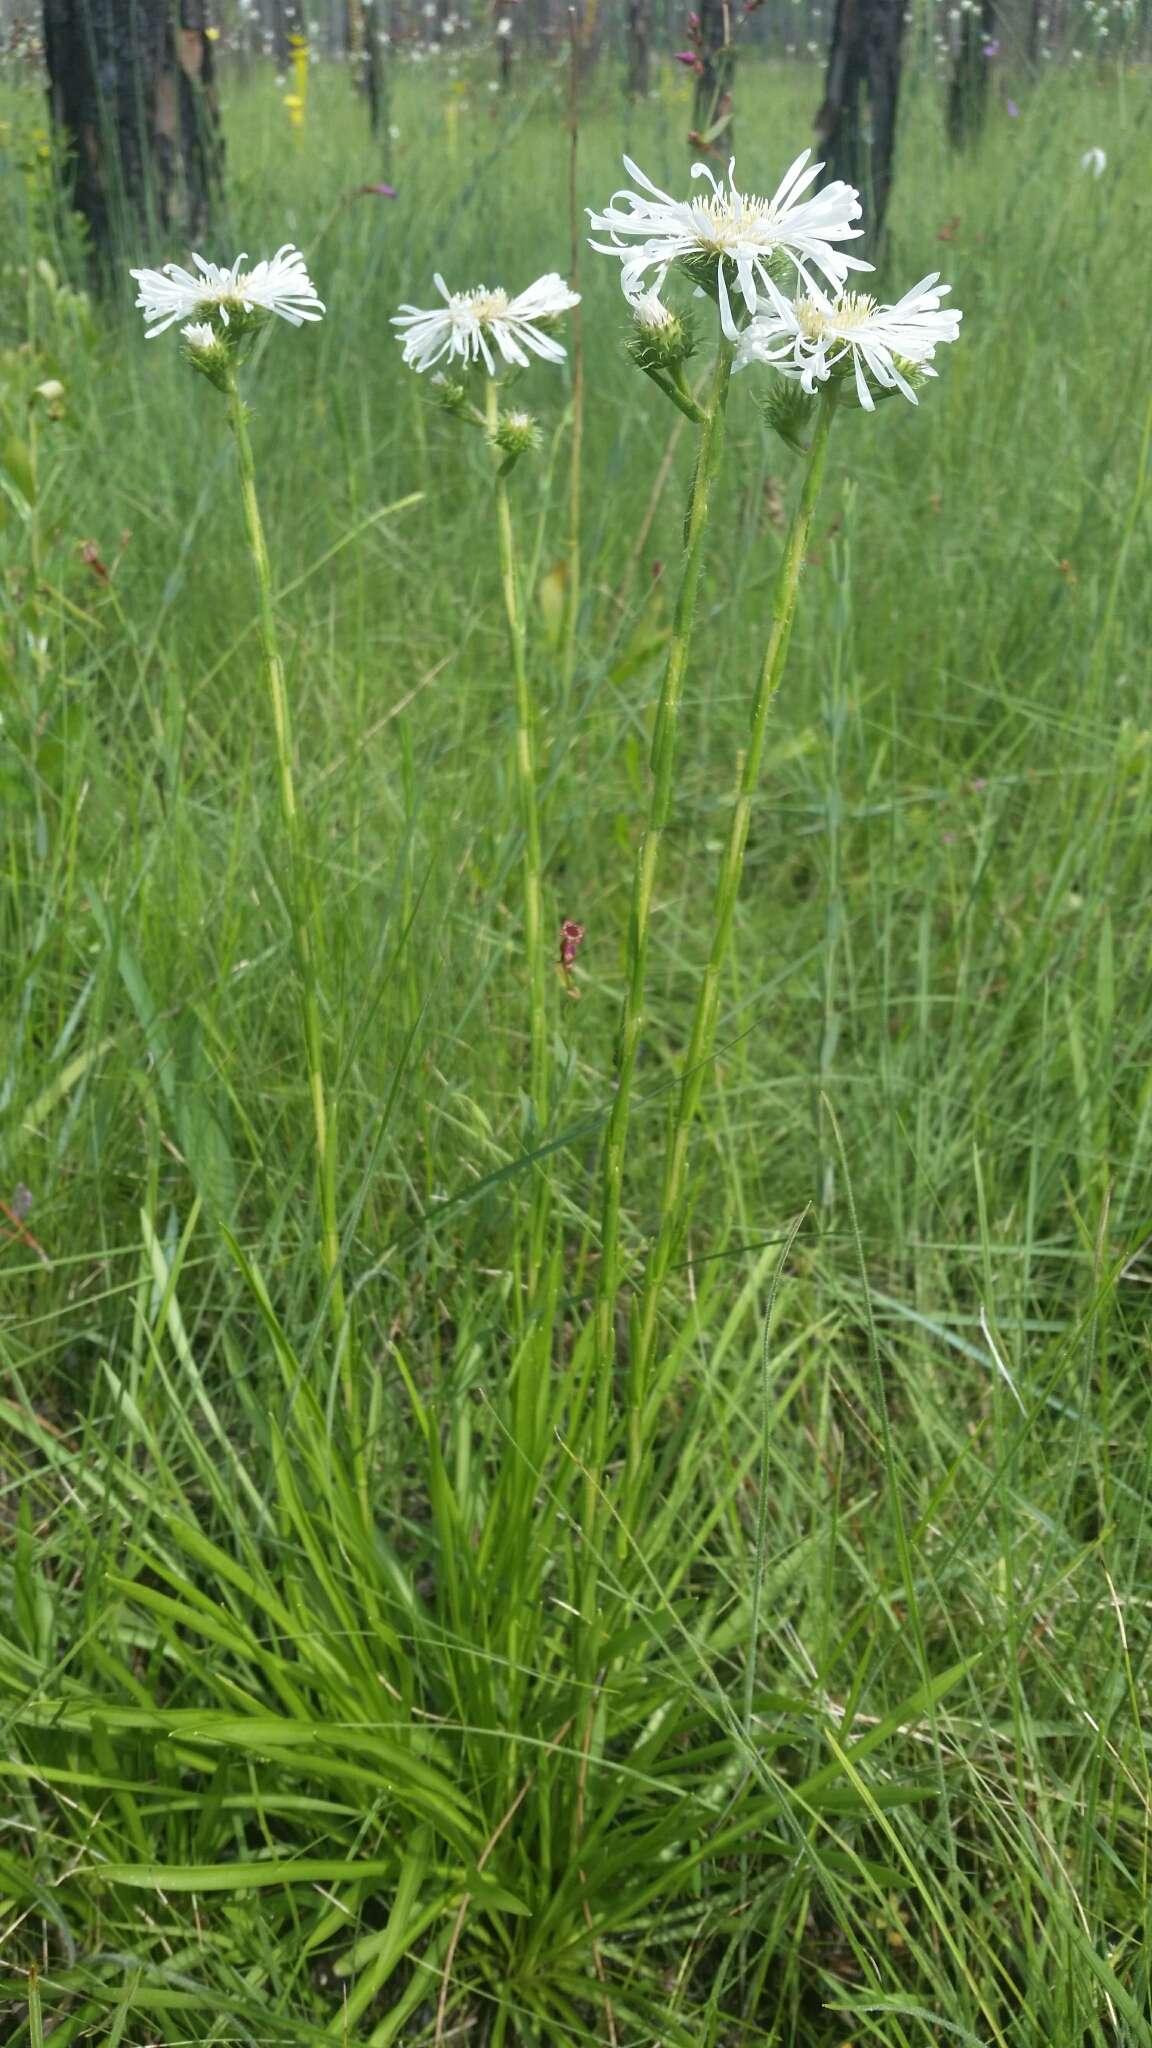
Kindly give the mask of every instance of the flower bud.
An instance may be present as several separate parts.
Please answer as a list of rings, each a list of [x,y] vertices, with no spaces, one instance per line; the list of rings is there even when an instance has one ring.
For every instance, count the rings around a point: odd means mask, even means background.
[[[759,400],[764,421],[794,453],[804,454],[808,451],[805,435],[815,414],[816,398],[803,390],[799,380],[782,376],[774,376]]]
[[[35,404],[38,399],[43,404],[50,419],[59,421],[63,416],[63,403],[65,396],[65,386],[57,379],[52,378],[45,381],[36,386],[31,397],[30,404]]]
[[[428,389],[431,400],[445,411],[454,415],[460,415],[469,404],[465,383],[457,377],[438,372],[430,378]]]
[[[231,333],[224,334],[207,321],[188,323],[181,330],[185,354],[189,362],[219,389],[223,389],[235,348]]]
[[[506,457],[508,468],[525,453],[532,452],[540,446],[542,437],[536,420],[524,410],[510,410],[501,413],[490,438],[492,445]]]
[[[632,305],[634,327],[627,343],[628,352],[641,371],[675,370],[695,352],[696,340],[691,321],[665,305],[655,293],[646,293],[637,298]]]

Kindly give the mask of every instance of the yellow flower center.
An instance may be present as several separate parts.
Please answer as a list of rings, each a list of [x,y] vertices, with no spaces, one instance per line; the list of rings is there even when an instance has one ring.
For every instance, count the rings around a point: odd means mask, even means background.
[[[491,291],[479,289],[471,296],[471,311],[479,321],[484,322],[501,317],[507,312],[508,300],[506,291],[499,289]]]
[[[865,324],[875,312],[877,301],[865,293],[850,292],[841,296],[830,315],[811,297],[806,296],[797,302],[795,312],[801,331],[807,339],[817,341],[832,336],[847,336],[855,328]]]
[[[764,223],[770,213],[770,201],[754,194],[722,193],[694,201],[696,213],[703,216],[700,239],[704,246],[721,251],[731,248],[746,240],[748,236]]]

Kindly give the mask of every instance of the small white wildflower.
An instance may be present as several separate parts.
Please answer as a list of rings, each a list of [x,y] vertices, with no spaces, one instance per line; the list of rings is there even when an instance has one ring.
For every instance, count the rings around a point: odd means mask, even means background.
[[[166,264],[161,270],[133,269],[130,274],[140,287],[135,305],[142,310],[147,326],[147,338],[153,338],[177,322],[215,314],[226,328],[234,315],[265,313],[278,316],[294,326],[321,319],[325,309],[306,270],[303,255],[291,244],[283,246],[272,259],[263,259],[246,271],[247,255],[241,254],[231,267],[222,267],[193,254],[196,274],[176,264]]]
[[[1080,159],[1080,166],[1082,171],[1091,173],[1097,179],[1104,174],[1107,164],[1107,158],[1104,149],[1098,146],[1094,146],[1086,151]]]
[[[427,310],[404,304],[391,322],[401,331],[404,361],[421,373],[444,358],[458,357],[467,364],[482,360],[490,376],[497,372],[490,339],[504,362],[526,368],[529,360],[526,350],[549,362],[560,363],[567,354],[563,346],[536,324],[554,319],[579,303],[579,298],[557,273],[548,273],[512,299],[502,288],[477,287],[465,293],[450,293],[441,275],[433,279],[446,304]]]
[[[643,191],[618,191],[603,213],[588,212],[592,228],[611,237],[608,243],[591,241],[592,248],[620,259],[622,289],[631,300],[643,292],[648,274],[654,271],[657,291],[674,261],[702,266],[711,278],[713,262],[721,312],[728,314],[727,267],[731,265],[740,294],[749,313],[755,312],[758,287],[766,286],[770,260],[785,256],[807,282],[806,265],[813,264],[840,290],[850,269],[869,270],[872,266],[831,246],[863,233],[852,224],[862,212],[858,192],[839,180],[812,196],[803,198],[824,166],[810,163],[807,149],[797,158],[770,199],[740,192],[735,183],[735,159],[730,162],[726,187],[703,162],[692,166],[692,176],[709,180],[711,194],[679,201],[657,188],[628,156],[623,159],[627,170]]]
[[[941,307],[941,299],[952,288],[939,285],[939,272],[928,275],[893,305],[881,305],[867,295],[852,292],[832,301],[815,286],[797,302],[788,301],[774,288],[738,341],[736,368],[760,361],[793,378],[809,393],[839,367],[851,361],[858,400],[865,411],[875,409],[869,378],[884,391],[898,390],[913,403],[919,403],[905,373],[910,367],[923,376],[936,376],[930,365],[936,346],[957,339],[961,312]]]

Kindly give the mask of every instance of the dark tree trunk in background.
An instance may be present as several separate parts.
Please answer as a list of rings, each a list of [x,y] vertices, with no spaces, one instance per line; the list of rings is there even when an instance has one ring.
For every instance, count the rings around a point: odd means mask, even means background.
[[[862,221],[872,251],[880,245],[892,181],[904,27],[904,0],[837,0],[825,80],[825,98],[815,120],[821,148],[826,154],[828,180],[845,179],[860,190],[864,210]]]
[[[130,246],[140,255],[171,227],[180,186],[188,231],[197,234],[207,218],[220,178],[222,158],[206,0],[108,0],[44,0],[44,36],[52,119],[67,136],[71,157],[72,204],[87,222],[95,261],[105,269]]]
[[[582,85],[590,81],[598,66],[603,48],[608,18],[608,0],[583,0],[583,6],[578,9],[579,18],[578,51],[580,81]]]
[[[370,132],[374,136],[380,135],[383,123],[384,102],[382,75],[380,36],[373,7],[367,10],[365,28],[366,40],[364,56],[364,85],[368,107]]]
[[[694,99],[694,126],[689,139],[693,144],[716,149],[728,156],[734,145],[732,94],[735,65],[735,52],[732,46],[732,20],[729,0],[700,0],[698,43],[701,66],[696,76]]]
[[[970,11],[962,15],[959,44],[950,78],[947,105],[947,131],[952,147],[960,148],[975,142],[983,130],[987,116],[990,61],[985,54],[985,45],[993,39],[996,16],[995,0],[982,0],[979,15]]]
[[[1030,64],[1034,66],[1039,63],[1041,48],[1041,35],[1040,22],[1044,11],[1042,0],[1030,0],[1026,52]]]
[[[187,233],[195,239],[210,219],[221,189],[223,172],[223,150],[215,76],[214,41],[207,31],[212,26],[208,0],[180,0],[176,38],[178,59],[179,137],[184,186],[184,222]]]
[[[288,36],[295,25],[294,9],[283,0],[273,0],[272,19],[273,53],[276,64],[280,72],[287,72],[291,62],[291,48]]]
[[[118,240],[145,235],[150,225],[167,226],[173,177],[175,118],[169,0],[44,0],[44,34],[50,108],[54,124],[66,134],[71,152],[72,204],[88,224],[95,259],[107,266]]]
[[[382,116],[380,45],[375,9],[370,0],[346,0],[345,23],[345,39],[347,55],[352,66],[355,90],[364,94],[368,110],[370,131],[375,137],[380,131]]]
[[[647,96],[650,85],[650,50],[652,15],[651,0],[627,0],[626,32],[627,38],[627,65],[625,91],[630,97],[643,98]]]
[[[500,88],[505,91],[511,88],[513,70],[512,29],[512,16],[508,0],[493,0],[493,19],[495,31],[498,79]]]

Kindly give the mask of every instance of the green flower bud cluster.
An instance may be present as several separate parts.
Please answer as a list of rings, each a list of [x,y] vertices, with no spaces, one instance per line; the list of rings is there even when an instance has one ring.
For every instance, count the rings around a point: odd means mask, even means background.
[[[542,441],[541,431],[535,418],[525,411],[517,409],[501,412],[490,436],[491,446],[506,458],[500,473],[506,474],[520,457],[539,448]]]
[[[466,386],[459,376],[436,372],[429,381],[429,394],[432,402],[442,410],[452,415],[460,415],[470,409],[470,403]]]

